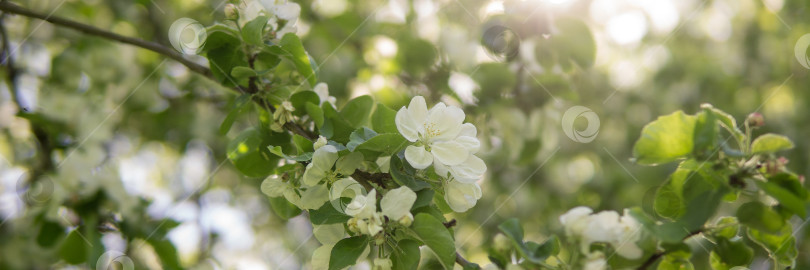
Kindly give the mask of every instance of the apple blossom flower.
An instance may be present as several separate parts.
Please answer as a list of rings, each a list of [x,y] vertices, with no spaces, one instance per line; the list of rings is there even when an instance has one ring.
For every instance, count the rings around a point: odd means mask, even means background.
[[[388,270],[392,269],[392,263],[391,259],[387,258],[375,258],[373,261],[373,270]]]
[[[320,101],[319,105],[321,105],[325,102],[327,102],[334,106],[336,106],[336,98],[332,96],[329,95],[328,85],[325,83],[321,82],[321,83],[316,84],[313,90],[318,96]]]
[[[315,150],[311,162],[307,166],[303,178],[303,184],[310,186],[314,186],[326,178],[333,177],[337,174],[332,169],[338,158],[338,150],[333,146],[329,145],[325,145]]]
[[[440,102],[428,111],[424,97],[416,96],[411,101],[409,105],[400,109],[397,113],[395,119],[397,128],[408,141],[416,143],[407,147],[405,151],[405,158],[415,169],[424,169],[434,164],[434,160],[448,166],[458,165],[466,161],[468,157],[477,151],[479,143],[477,138],[468,136],[474,134],[474,125],[463,125],[465,114],[461,109],[453,106],[448,106]]]
[[[570,210],[558,218],[565,228],[566,234],[570,237],[576,238],[580,241],[581,247],[583,253],[590,254],[590,244],[597,242],[610,244],[620,256],[630,259],[639,259],[643,254],[643,252],[636,242],[640,241],[641,235],[639,231],[641,227],[640,223],[630,216],[627,210],[620,216],[616,211],[604,211],[594,214],[592,210],[588,207],[580,206]]]
[[[373,236],[383,230],[382,226],[386,216],[389,220],[396,221],[407,226],[413,221],[413,216],[409,211],[416,199],[416,194],[409,188],[404,186],[389,191],[383,197],[380,202],[381,211],[377,212],[376,201],[376,190],[372,189],[368,194],[354,197],[351,203],[345,208],[345,213],[352,217],[348,222],[349,229],[356,232]]]

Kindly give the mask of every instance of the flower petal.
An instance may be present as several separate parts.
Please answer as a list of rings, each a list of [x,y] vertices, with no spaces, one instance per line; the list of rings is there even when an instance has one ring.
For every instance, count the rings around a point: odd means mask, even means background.
[[[412,145],[407,147],[404,154],[406,159],[409,163],[413,167],[417,169],[425,169],[433,163],[433,155],[429,152],[426,151],[424,147],[420,146],[414,146]]]
[[[316,150],[313,154],[312,163],[316,169],[318,168],[324,171],[328,171],[332,168],[339,156],[338,155],[337,150],[334,146],[330,145],[324,145]]]
[[[433,139],[448,140],[457,137],[462,127],[462,123],[465,117],[463,110],[454,106],[447,106],[443,103],[438,103],[430,110],[423,128],[425,135]]]
[[[460,164],[451,167],[451,173],[458,181],[466,183],[472,183],[481,179],[486,171],[487,169],[486,165],[481,159],[474,155],[470,155],[465,161]]]
[[[472,154],[474,154],[478,152],[480,148],[480,142],[476,137],[464,136],[460,136],[455,139],[455,141],[463,145]]]
[[[482,193],[480,188],[476,183],[469,184],[456,181],[449,181],[445,187],[445,200],[454,212],[465,212],[476,205],[477,200],[481,198]]]
[[[313,186],[317,185],[320,181],[326,177],[326,172],[323,170],[315,167],[315,163],[314,162],[307,165],[305,172],[303,176],[303,181],[304,185],[309,186]]]
[[[336,243],[340,240],[344,238],[345,234],[344,227],[342,223],[337,223],[333,224],[313,225],[313,235],[321,244],[326,245],[331,245]]]
[[[411,101],[408,107],[408,113],[414,124],[419,125],[423,124],[427,118],[428,112],[426,104],[424,97],[420,96],[415,96]]]
[[[261,184],[260,190],[266,195],[270,197],[278,197],[282,196],[285,190],[287,189],[288,185],[281,180],[277,175],[271,175],[266,178]]]
[[[410,188],[403,186],[387,192],[381,200],[380,205],[382,214],[388,217],[392,220],[398,220],[409,213],[411,208],[417,197],[415,193]]]
[[[457,142],[453,141],[439,141],[431,144],[431,152],[436,159],[446,165],[450,166],[457,165],[463,162],[468,158],[470,154],[468,150],[461,144]]]
[[[459,136],[465,136],[474,137],[474,139],[477,135],[477,130],[475,126],[471,123],[463,123],[461,129],[459,133]]]
[[[418,140],[418,125],[414,123],[413,119],[410,116],[406,108],[403,108],[398,111],[395,118],[395,123],[399,132],[409,141],[414,142]]]
[[[305,209],[316,209],[320,208],[323,204],[327,202],[329,196],[328,191],[324,185],[317,185],[307,189],[302,195],[301,199],[300,206]]]

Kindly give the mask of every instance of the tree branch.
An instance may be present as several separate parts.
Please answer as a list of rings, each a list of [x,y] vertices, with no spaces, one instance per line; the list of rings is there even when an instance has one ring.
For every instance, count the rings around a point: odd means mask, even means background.
[[[648,268],[653,265],[656,261],[665,255],[666,255],[667,251],[658,251],[649,258],[641,265],[636,269],[639,270],[644,270]],[[686,240],[691,237],[699,234],[703,232],[704,232],[704,228],[701,228],[694,231],[688,233],[682,240]]]
[[[210,78],[213,78],[211,71],[206,67],[187,59],[181,54],[175,50],[157,43],[131,37],[124,36],[88,25],[56,16],[51,16],[33,11],[3,0],[0,4],[0,10],[6,12],[47,21],[53,24],[73,29],[87,34],[121,42],[139,47],[159,53],[179,62],[195,72]]]

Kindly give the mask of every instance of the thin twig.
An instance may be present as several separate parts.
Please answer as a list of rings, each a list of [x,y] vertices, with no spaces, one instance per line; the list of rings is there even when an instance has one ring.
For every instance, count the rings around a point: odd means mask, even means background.
[[[18,89],[16,84],[17,72],[16,68],[14,64],[14,60],[11,54],[10,43],[10,39],[6,30],[4,21],[6,15],[5,11],[0,17],[0,35],[2,35],[2,52],[1,56],[4,60],[2,64],[5,64],[7,75],[8,84],[12,97],[19,105],[20,103],[19,97],[17,93]],[[5,4],[5,0],[1,2]]]

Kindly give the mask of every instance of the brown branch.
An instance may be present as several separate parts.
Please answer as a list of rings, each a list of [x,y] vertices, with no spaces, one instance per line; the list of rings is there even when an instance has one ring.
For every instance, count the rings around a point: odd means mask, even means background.
[[[33,11],[3,0],[0,4],[0,10],[9,13],[17,14],[28,17],[35,18],[47,21],[53,24],[73,29],[90,35],[97,36],[136,46],[159,53],[179,62],[195,72],[210,78],[213,78],[211,71],[206,67],[187,59],[181,54],[173,49],[162,45],[158,43],[121,35],[92,26],[63,18],[44,14]]]
[[[457,252],[456,251],[455,262],[464,268],[474,265],[474,264],[468,261],[464,258]]]

